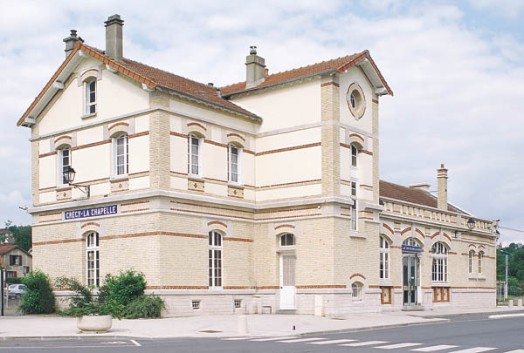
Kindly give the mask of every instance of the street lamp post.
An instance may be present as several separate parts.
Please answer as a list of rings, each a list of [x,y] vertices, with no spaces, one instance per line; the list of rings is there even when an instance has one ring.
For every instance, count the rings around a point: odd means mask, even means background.
[[[505,276],[504,293],[504,301],[506,301],[508,296],[508,254],[504,252],[505,256]]]

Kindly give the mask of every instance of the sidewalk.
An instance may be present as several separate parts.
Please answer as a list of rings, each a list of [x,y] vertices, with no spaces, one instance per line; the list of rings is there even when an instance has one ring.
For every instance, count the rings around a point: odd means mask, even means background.
[[[80,333],[76,326],[76,318],[66,318],[55,316],[8,316],[0,317],[0,340],[19,338],[86,337],[94,336],[101,337],[160,338],[189,337],[226,337],[249,336],[255,337],[292,336],[307,334],[350,331],[392,326],[400,326],[424,324],[447,320],[438,316],[455,315],[473,313],[484,313],[486,310],[447,310],[443,309],[436,311],[369,313],[354,314],[341,318],[328,318],[303,315],[233,315],[186,317],[140,320],[113,320],[113,326],[110,332],[102,334]],[[518,313],[524,317],[524,308],[512,308],[501,307],[487,311],[498,315]]]

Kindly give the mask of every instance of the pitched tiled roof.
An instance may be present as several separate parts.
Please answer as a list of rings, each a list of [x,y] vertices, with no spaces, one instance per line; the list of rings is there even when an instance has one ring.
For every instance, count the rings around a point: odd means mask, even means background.
[[[17,247],[16,245],[12,244],[1,244],[0,247],[0,255],[4,255],[8,253],[12,250]]]
[[[200,83],[132,60],[124,58],[123,60],[117,61],[105,55],[103,51],[84,44],[78,40],[74,50],[69,55],[41,92],[19,120],[18,125],[20,126],[39,100],[44,96],[45,91],[49,89],[60,73],[67,65],[78,51],[82,51],[123,74],[146,85],[151,88],[161,87],[181,96],[221,109],[246,116],[256,120],[261,120],[261,118],[220,96],[216,88],[209,85]]]
[[[430,193],[426,191],[412,188],[380,180],[379,188],[381,197],[388,198],[411,203],[430,207],[437,208],[437,198]],[[448,204],[448,211],[458,213],[464,214],[465,212],[457,208],[450,204]]]
[[[390,95],[392,92],[375,65],[370,56],[367,50],[360,53],[350,55],[342,57],[287,71],[274,74],[268,75],[263,82],[252,88],[246,89],[246,82],[241,82],[220,88],[223,96],[229,96],[233,94],[246,92],[303,79],[309,77],[332,72],[342,72],[355,65],[362,60],[367,59],[370,61],[384,83]]]

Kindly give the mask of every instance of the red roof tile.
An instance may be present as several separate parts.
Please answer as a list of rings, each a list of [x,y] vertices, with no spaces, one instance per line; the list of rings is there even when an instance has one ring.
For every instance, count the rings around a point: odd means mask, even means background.
[[[4,255],[8,253],[13,250],[13,249],[17,247],[16,245],[12,244],[0,244],[0,255]]]
[[[276,85],[294,81],[309,77],[331,72],[342,72],[361,61],[367,58],[372,64],[387,88],[388,92],[392,93],[389,87],[378,70],[371,58],[367,50],[360,53],[350,55],[318,63],[295,69],[274,74],[268,75],[263,82],[256,86],[248,89],[246,89],[246,82],[241,82],[226,86],[221,88],[221,91],[224,96],[256,90]]]
[[[437,208],[437,198],[429,192],[423,190],[417,189],[412,188],[380,180],[380,184],[379,188],[381,197],[393,199],[434,208]],[[464,214],[465,212],[457,208],[450,204],[448,204],[448,211],[458,213]]]

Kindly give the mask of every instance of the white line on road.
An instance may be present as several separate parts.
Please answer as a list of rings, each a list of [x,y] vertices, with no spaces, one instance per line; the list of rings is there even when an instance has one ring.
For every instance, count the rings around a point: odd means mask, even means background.
[[[325,340],[325,338],[298,338],[300,339],[296,339],[279,341],[277,342],[281,343],[293,343],[308,342],[321,340]]]
[[[421,343],[397,343],[399,344],[394,344],[383,346],[376,347],[374,348],[381,349],[387,349],[385,350],[392,349],[396,349],[410,347],[421,345]]]
[[[279,337],[275,337],[263,338],[249,340],[252,342],[260,342],[273,341],[289,339],[297,338],[297,336],[283,336]]]
[[[232,337],[228,338],[223,338],[222,340],[236,341],[239,340],[247,340],[251,338],[249,337]]]
[[[332,340],[316,342],[310,342],[309,344],[319,345],[336,344],[351,342],[353,342],[356,340],[348,339],[340,339],[338,340]]]
[[[496,348],[484,347],[475,347],[473,348],[456,351],[450,352],[451,353],[478,353],[493,350],[497,349]]]
[[[506,352],[504,353],[524,353],[524,349],[516,349],[518,350],[514,350]]]
[[[376,345],[381,344],[388,343],[388,341],[363,341],[365,342],[360,342],[345,344],[341,344],[340,346],[358,347],[363,346]]]
[[[141,344],[140,344],[135,340],[130,340],[131,342],[137,346],[141,346]]]
[[[411,351],[424,352],[432,352],[436,351],[449,349],[459,347],[455,345],[437,345],[435,346],[426,347],[422,348],[414,349]]]

